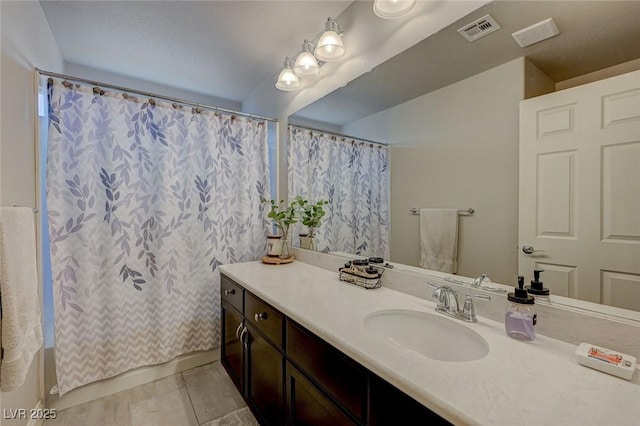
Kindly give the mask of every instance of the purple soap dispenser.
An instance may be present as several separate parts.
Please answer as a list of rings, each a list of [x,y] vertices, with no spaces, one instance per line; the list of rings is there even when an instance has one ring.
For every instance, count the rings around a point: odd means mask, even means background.
[[[505,315],[505,329],[508,335],[519,340],[528,340],[530,341],[535,339],[535,327],[537,320],[537,315],[534,306],[535,300],[533,296],[529,295],[527,291],[524,287],[524,276],[518,276],[518,285],[513,293],[508,293],[508,299],[511,303]]]

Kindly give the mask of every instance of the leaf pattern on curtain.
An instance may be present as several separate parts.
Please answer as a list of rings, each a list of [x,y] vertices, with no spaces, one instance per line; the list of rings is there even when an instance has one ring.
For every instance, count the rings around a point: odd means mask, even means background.
[[[54,297],[55,351],[58,383],[61,395],[81,385],[113,376],[137,367],[165,362],[179,355],[218,346],[220,336],[219,275],[216,269],[220,264],[256,260],[264,253],[268,223],[261,198],[269,198],[268,149],[265,122],[233,117],[139,97],[50,80],[49,93],[50,123],[47,159],[47,201]]]
[[[317,240],[317,250],[326,252],[335,251],[351,253],[363,256],[380,256],[389,259],[389,186],[388,150],[384,147],[355,139],[348,139],[327,133],[289,126],[288,153],[288,192],[291,199],[299,195],[313,202],[323,199],[329,201],[327,213],[316,232]],[[301,227],[297,226],[293,237]]]

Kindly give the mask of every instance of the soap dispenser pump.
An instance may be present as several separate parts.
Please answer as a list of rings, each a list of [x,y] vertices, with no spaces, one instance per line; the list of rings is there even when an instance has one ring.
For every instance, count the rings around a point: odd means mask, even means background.
[[[534,280],[531,281],[531,286],[526,288],[528,293],[536,295],[549,295],[550,293],[549,289],[544,287],[542,281],[540,281],[540,273],[545,271],[541,269],[535,269],[534,272]]]
[[[505,329],[508,335],[519,340],[535,340],[535,327],[537,320],[537,315],[534,306],[535,300],[533,296],[529,295],[527,291],[524,287],[524,276],[518,276],[518,287],[515,288],[513,293],[508,293],[508,299],[511,303],[505,315]]]

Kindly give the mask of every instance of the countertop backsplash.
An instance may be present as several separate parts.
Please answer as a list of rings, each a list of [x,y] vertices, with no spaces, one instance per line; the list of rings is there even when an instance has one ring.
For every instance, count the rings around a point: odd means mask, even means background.
[[[625,353],[640,359],[640,322],[620,319],[569,307],[536,303],[536,310],[538,314],[537,333],[546,336],[575,345],[585,342]],[[382,285],[387,288],[432,301],[431,295],[434,289],[426,281],[437,282],[439,277],[440,282],[459,291],[459,301],[462,305],[464,293],[491,295],[491,300],[474,300],[476,315],[504,323],[504,315],[509,303],[504,295],[465,286],[442,280],[447,274],[434,271],[421,270],[420,268],[395,264],[393,269],[386,269],[382,277]],[[357,256],[349,257],[345,254],[330,254],[292,248],[292,252],[299,261],[335,272],[338,280],[338,268],[343,267],[346,260],[357,258]],[[455,276],[455,280],[470,281],[468,278]]]

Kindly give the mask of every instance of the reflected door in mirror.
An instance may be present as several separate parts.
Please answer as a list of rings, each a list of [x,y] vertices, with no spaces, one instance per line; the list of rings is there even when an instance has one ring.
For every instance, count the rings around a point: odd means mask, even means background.
[[[530,278],[534,269],[545,269],[545,284],[553,294],[640,311],[640,70],[619,76],[524,101],[520,109],[520,174],[519,247],[534,246],[535,252],[519,251],[519,273]]]

